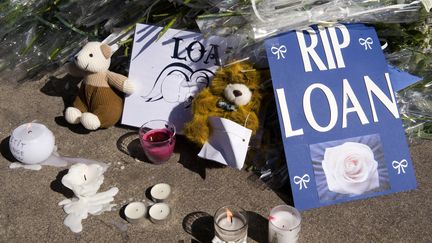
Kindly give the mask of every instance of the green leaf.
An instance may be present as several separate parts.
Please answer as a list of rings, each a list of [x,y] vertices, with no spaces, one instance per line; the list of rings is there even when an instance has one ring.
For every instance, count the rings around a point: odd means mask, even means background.
[[[55,48],[50,54],[48,58],[50,60],[54,60],[56,56],[57,56],[61,49],[59,48]]]
[[[181,14],[177,14],[174,18],[170,20],[170,22],[166,25],[164,27],[159,34],[156,41],[160,39],[174,24],[177,20],[177,19],[180,15]]]
[[[30,42],[25,48],[21,50],[21,54],[25,55],[25,54],[29,53],[28,52],[34,45],[39,36],[38,35],[34,35],[36,36],[33,36]]]

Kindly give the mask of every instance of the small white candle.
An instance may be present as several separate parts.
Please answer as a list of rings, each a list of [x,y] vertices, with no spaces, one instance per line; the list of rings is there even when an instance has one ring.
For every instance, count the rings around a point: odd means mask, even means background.
[[[37,164],[42,162],[49,158],[49,156],[53,153],[55,144],[55,139],[53,134],[47,127],[42,124],[36,123],[27,123],[20,126],[14,129],[10,138],[9,143],[10,150],[14,157],[19,161],[25,164]]]
[[[154,185],[151,190],[150,193],[153,200],[153,201],[157,202],[161,202],[165,201],[170,197],[171,193],[171,187],[169,184],[165,183],[161,183]]]
[[[149,213],[150,219],[153,223],[162,223],[169,217],[171,209],[170,208],[167,203],[157,203],[150,207]]]
[[[293,243],[298,241],[299,234],[301,227],[301,217],[299,212],[294,208],[290,206],[286,205],[281,205],[272,209],[270,213],[269,222],[269,233],[268,238],[270,243],[272,242],[285,243]]]
[[[134,224],[142,222],[147,211],[146,205],[144,203],[140,202],[133,202],[131,203],[130,203],[126,206],[124,211],[127,221]]]

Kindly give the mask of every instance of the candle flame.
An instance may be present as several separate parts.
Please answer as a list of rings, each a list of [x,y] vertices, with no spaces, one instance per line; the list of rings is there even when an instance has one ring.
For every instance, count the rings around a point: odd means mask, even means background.
[[[227,220],[231,223],[232,223],[232,219],[233,215],[232,211],[230,211],[227,207],[226,209],[226,214]]]

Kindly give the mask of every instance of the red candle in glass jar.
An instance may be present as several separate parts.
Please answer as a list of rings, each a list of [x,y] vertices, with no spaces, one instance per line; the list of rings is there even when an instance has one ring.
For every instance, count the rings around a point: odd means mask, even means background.
[[[145,123],[140,129],[140,141],[144,151],[149,160],[155,164],[159,164],[169,160],[174,150],[175,144],[175,128],[173,124],[167,121],[159,120],[156,120]]]

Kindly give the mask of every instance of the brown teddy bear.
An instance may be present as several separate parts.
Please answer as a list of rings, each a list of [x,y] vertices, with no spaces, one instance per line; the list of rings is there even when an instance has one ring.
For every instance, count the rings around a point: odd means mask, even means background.
[[[260,92],[260,72],[254,69],[251,63],[245,62],[241,62],[219,69],[217,72],[210,86],[202,90],[194,99],[192,105],[193,119],[185,125],[183,130],[186,137],[195,143],[201,146],[207,141],[211,133],[208,118],[210,116],[222,117],[233,121],[252,130],[254,135],[259,126],[258,113],[262,96]]]
[[[68,123],[73,124],[81,123],[87,130],[95,130],[99,128],[106,128],[112,126],[118,122],[122,114],[123,104],[123,96],[122,92],[129,94],[133,93],[134,88],[133,84],[123,75],[112,72],[108,70],[111,62],[111,49],[108,45],[98,42],[89,42],[74,56],[74,63],[69,64],[68,68],[71,75],[83,77],[83,81],[81,85],[79,93],[73,103],[73,107],[68,107],[65,112],[65,118]]]

